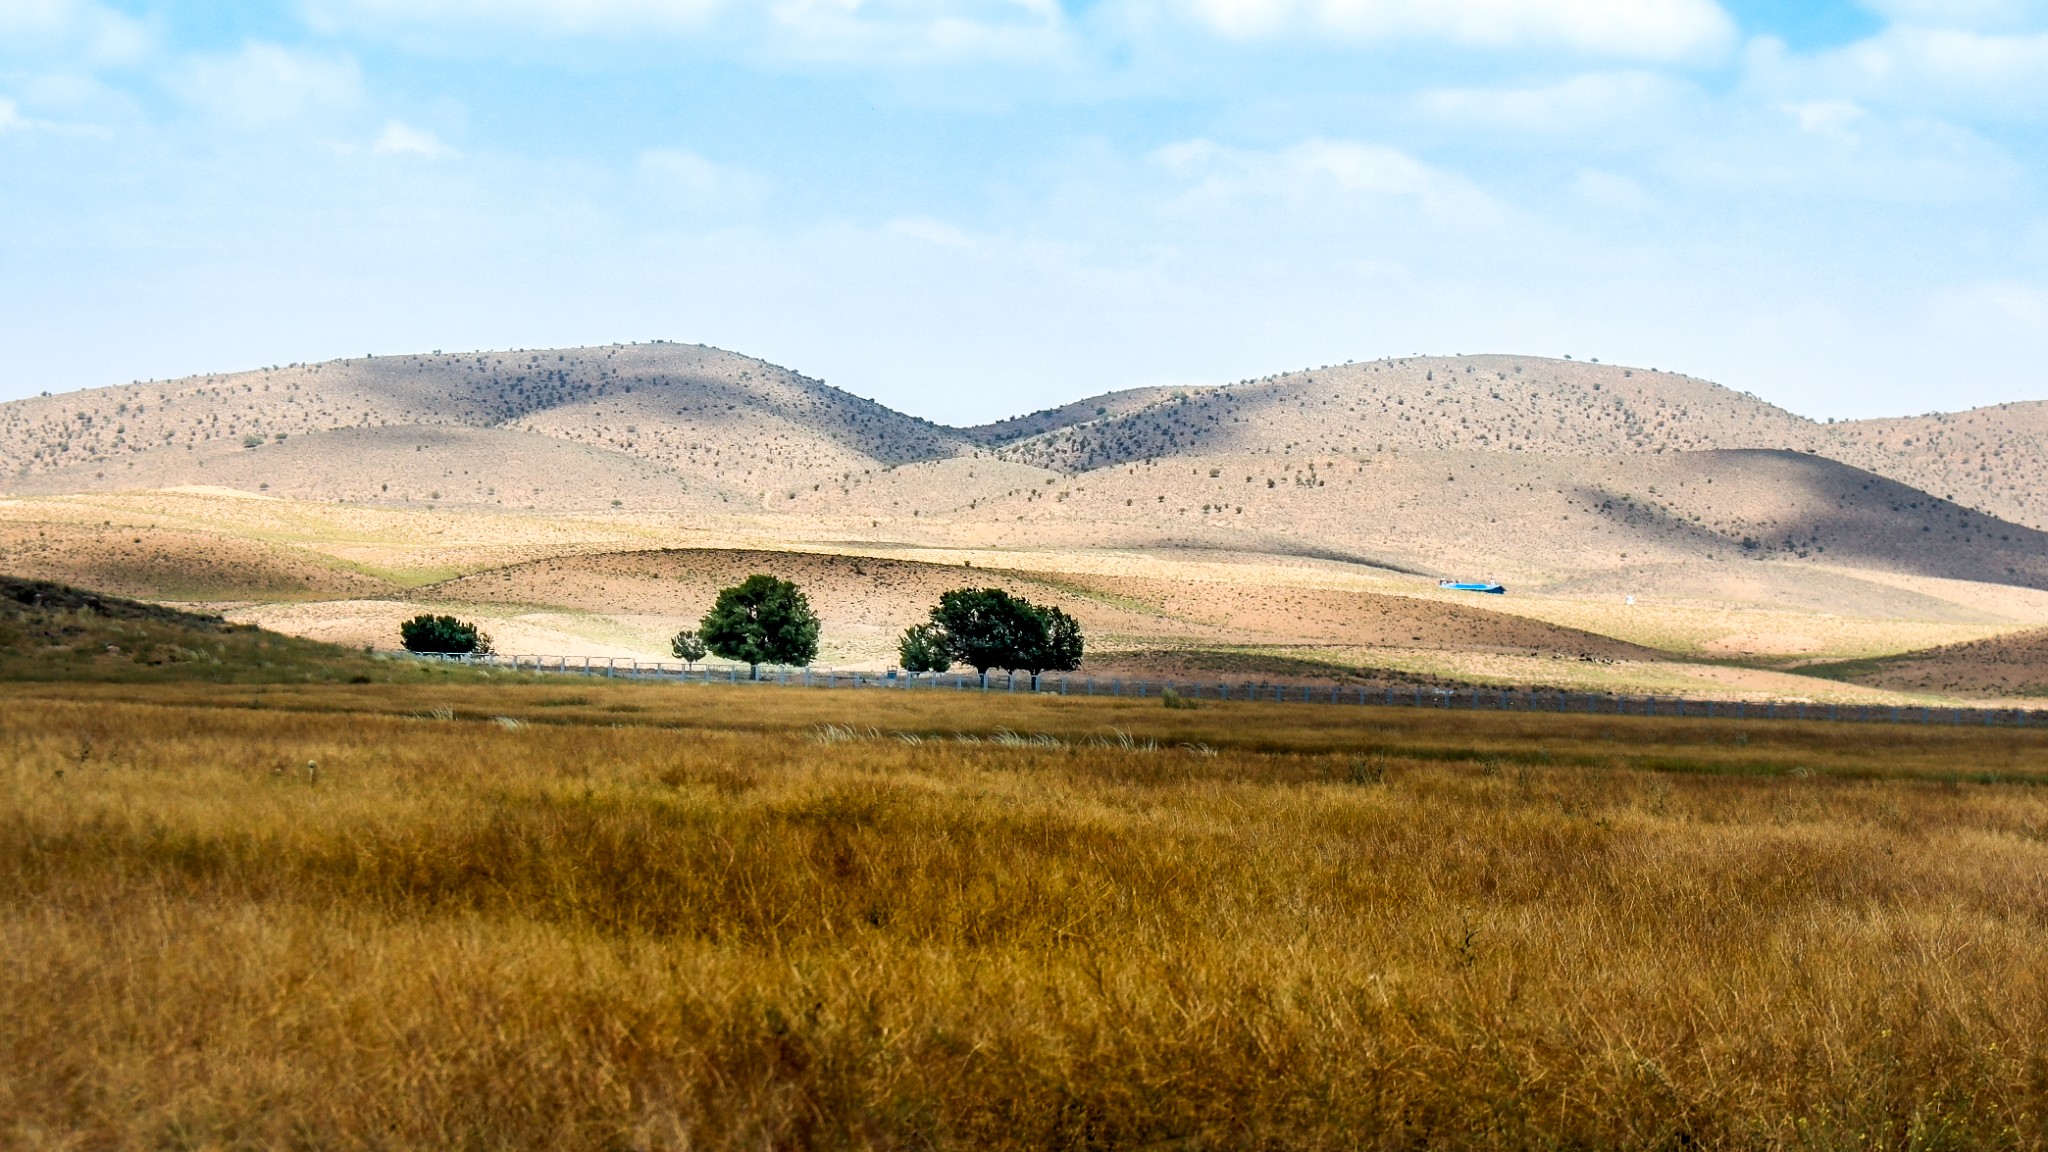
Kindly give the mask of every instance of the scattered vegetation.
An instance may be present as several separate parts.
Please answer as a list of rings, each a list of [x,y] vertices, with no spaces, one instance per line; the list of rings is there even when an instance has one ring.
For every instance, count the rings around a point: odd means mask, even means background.
[[[0,577],[0,681],[94,680],[265,683],[415,680],[454,670],[428,670],[413,662],[394,662],[349,649],[225,622],[218,616],[184,611],[86,591],[53,582]]]

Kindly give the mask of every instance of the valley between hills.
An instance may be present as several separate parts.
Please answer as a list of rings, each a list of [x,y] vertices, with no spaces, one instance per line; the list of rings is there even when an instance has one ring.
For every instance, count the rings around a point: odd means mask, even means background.
[[[712,348],[660,342],[584,349],[364,358],[106,388],[0,404],[0,572],[224,611],[232,618],[318,639],[391,646],[397,621],[425,608],[475,617],[507,652],[658,658],[724,582],[768,570],[803,583],[825,619],[824,662],[885,667],[898,634],[948,587],[997,583],[1075,614],[1090,634],[1089,667],[1226,678],[1435,680],[1716,696],[1873,702],[2048,699],[2048,404],[2012,404],[1953,414],[1819,424],[1709,381],[1651,369],[1512,356],[1422,357],[1333,365],[1208,386],[1121,391],[979,427],[950,428],[894,411],[773,364]],[[1438,578],[1498,579],[1511,589],[1501,598],[1439,590]]]

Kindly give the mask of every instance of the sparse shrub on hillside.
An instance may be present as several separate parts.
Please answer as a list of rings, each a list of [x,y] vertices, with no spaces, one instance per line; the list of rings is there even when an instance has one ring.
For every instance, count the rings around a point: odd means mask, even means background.
[[[708,651],[704,642],[695,630],[684,630],[672,637],[670,647],[672,655],[690,665],[704,658]]]
[[[400,624],[400,633],[403,646],[409,651],[421,653],[462,654],[487,654],[492,651],[491,638],[472,623],[446,615],[421,614]]]
[[[740,584],[721,591],[711,611],[702,619],[699,635],[712,654],[750,665],[750,676],[757,678],[760,664],[807,665],[816,657],[821,624],[801,590],[794,583],[764,574],[753,574]]]

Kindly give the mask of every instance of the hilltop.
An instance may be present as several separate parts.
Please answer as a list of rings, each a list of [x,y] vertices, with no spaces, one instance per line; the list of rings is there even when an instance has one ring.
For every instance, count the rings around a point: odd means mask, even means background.
[[[903,414],[789,369],[710,347],[659,343],[583,349],[363,358],[108,388],[0,405],[0,571],[141,597],[213,604],[238,619],[348,644],[387,643],[396,620],[427,605],[474,611],[514,648],[658,656],[716,583],[760,563],[814,582],[831,624],[830,661],[886,662],[896,633],[952,582],[989,578],[1084,616],[1102,644],[1091,659],[1194,668],[1352,666],[1527,682],[1725,684],[1729,691],[1798,692],[1800,677],[1759,681],[1801,662],[1854,661],[1985,640],[2047,623],[2048,539],[2041,526],[2048,405],[2009,405],[1956,414],[1823,425],[1698,377],[1641,368],[1516,356],[1414,357],[1313,368],[1211,386],[1123,389],[977,427],[951,428]],[[1439,576],[1505,580],[1511,597],[1431,601]],[[1698,661],[1755,660],[1740,688]],[[1978,683],[1946,672],[1929,690]],[[1965,664],[1994,648],[1956,649]]]
[[[622,489],[643,506],[759,505],[773,491],[954,454],[970,445],[961,433],[900,413],[764,361],[699,346],[658,343],[535,352],[371,357],[98,389],[0,405],[0,486],[19,493],[221,484],[322,499],[547,507],[600,506]]]
[[[1149,395],[1145,404],[1096,418],[1085,415],[1103,406],[1086,400],[1058,411],[1079,417],[1041,426],[1002,444],[998,453],[1008,459],[1071,472],[1170,456],[1241,453],[1373,455],[1425,451],[1487,451],[1582,455],[1744,448],[1815,450],[1826,441],[1818,425],[1752,397],[1692,377],[1594,364],[1517,357],[1477,356],[1400,359],[1326,367],[1213,387]]]
[[[1649,369],[1520,356],[1418,357],[1319,367],[1202,388],[1140,388],[1104,394],[982,426],[955,429],[903,414],[775,364],[704,346],[660,343],[540,351],[371,357],[115,387],[0,404],[0,492],[45,493],[211,485],[310,499],[564,510],[613,506],[710,512],[789,511],[778,502],[823,495],[854,520],[972,492],[962,504],[1011,490],[943,462],[990,458],[1068,477],[1150,460],[1239,456],[1379,458],[1437,452],[1490,452],[1585,458],[1762,448],[1822,455],[2019,525],[2048,528],[2048,402],[2004,405],[1965,413],[1821,424],[1699,378]],[[891,471],[921,464],[908,485],[932,490],[925,500]]]

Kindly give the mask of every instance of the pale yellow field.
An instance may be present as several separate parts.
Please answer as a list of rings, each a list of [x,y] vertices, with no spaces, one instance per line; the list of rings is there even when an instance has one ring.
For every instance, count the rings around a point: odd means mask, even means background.
[[[1863,659],[2007,635],[2048,624],[2048,591],[1805,563],[1668,564],[1610,573],[1587,585],[1519,586],[1504,598],[1442,591],[1430,579],[1340,560],[1214,549],[1046,547],[999,549],[932,540],[851,539],[840,522],[783,517],[631,513],[550,514],[309,502],[229,490],[193,489],[0,500],[0,568],[124,594],[205,603],[239,621],[354,646],[392,646],[398,622],[424,609],[474,617],[506,652],[664,660],[667,636],[694,623],[721,582],[759,565],[807,583],[827,622],[821,663],[878,669],[894,661],[894,637],[946,587],[994,581],[1070,610],[1089,628],[1095,664],[1127,666],[1151,653],[1203,649],[1477,682],[1743,698],[1885,702],[1927,698],[1789,674],[1803,663]]]

